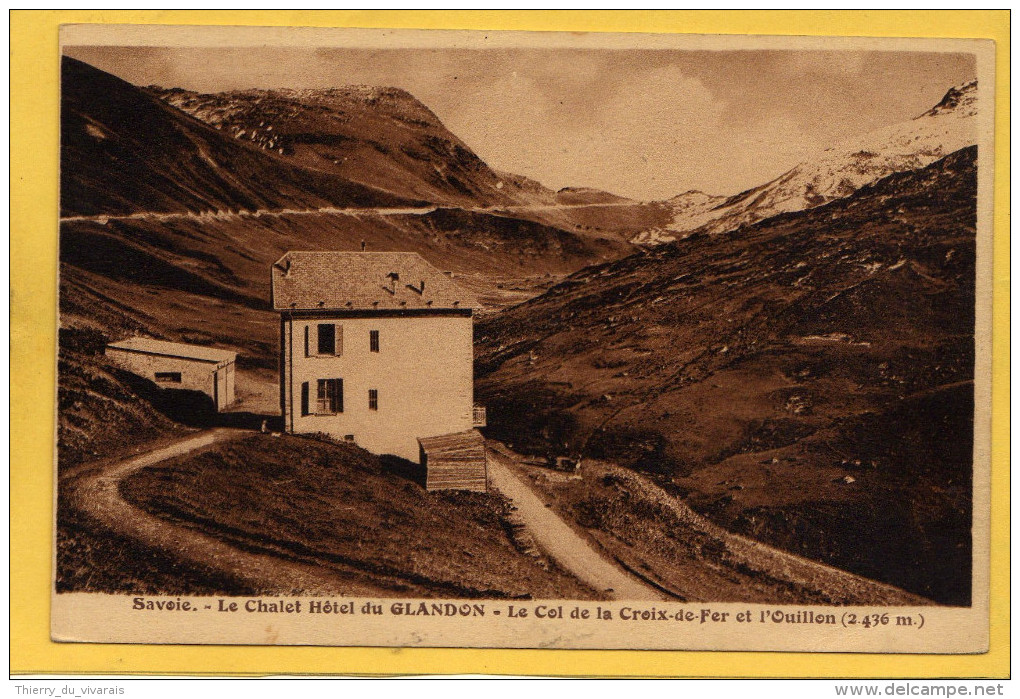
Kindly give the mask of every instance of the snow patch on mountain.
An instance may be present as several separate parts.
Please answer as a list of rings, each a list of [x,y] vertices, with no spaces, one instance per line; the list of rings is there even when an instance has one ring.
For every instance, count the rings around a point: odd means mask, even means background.
[[[728,198],[695,191],[687,192],[665,202],[673,212],[672,222],[661,228],[642,232],[632,242],[645,245],[654,245],[685,237],[696,231],[718,233],[729,231],[784,213],[805,210],[851,195],[861,188],[893,173],[920,169],[956,151],[976,143],[977,81],[972,81],[950,89],[939,103],[923,114],[911,120],[848,139],[818,154],[816,158],[803,162],[774,180]]]

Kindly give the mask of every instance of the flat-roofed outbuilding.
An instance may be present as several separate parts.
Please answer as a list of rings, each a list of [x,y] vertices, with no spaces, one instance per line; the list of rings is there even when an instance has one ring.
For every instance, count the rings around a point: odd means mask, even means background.
[[[133,337],[109,344],[106,349],[106,356],[114,363],[124,369],[153,382],[160,388],[199,392],[208,396],[218,412],[235,403],[236,352],[212,347],[171,342],[142,337]]]

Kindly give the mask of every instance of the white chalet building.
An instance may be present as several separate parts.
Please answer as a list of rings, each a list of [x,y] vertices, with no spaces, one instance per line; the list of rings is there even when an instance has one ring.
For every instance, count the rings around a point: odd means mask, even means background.
[[[288,252],[272,266],[272,304],[280,314],[280,402],[286,431],[294,433],[323,433],[349,440],[374,453],[394,455],[426,465],[428,488],[486,489],[485,448],[475,426],[484,425],[484,411],[473,406],[473,312],[478,300],[414,252]]]

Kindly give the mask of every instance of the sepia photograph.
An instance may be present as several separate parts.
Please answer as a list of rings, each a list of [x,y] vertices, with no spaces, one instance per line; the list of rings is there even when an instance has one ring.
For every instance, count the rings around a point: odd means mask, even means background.
[[[53,638],[60,641],[333,645],[949,652],[987,649],[992,87],[991,47],[981,41],[624,35],[67,25],[61,29],[59,271]]]

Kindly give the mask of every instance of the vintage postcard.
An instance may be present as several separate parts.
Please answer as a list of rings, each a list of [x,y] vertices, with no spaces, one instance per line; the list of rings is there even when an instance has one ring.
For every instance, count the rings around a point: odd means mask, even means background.
[[[939,653],[983,653],[989,645],[991,255],[994,47],[989,41],[170,26],[78,24],[61,27],[58,399],[52,638],[61,642]]]

